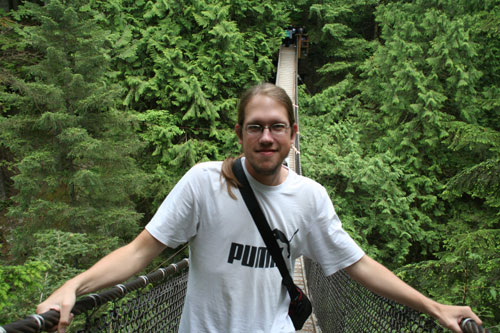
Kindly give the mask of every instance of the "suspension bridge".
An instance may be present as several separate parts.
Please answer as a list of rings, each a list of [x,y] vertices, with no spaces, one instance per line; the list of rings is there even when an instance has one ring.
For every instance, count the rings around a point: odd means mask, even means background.
[[[294,282],[307,293],[313,305],[313,313],[300,332],[353,332],[446,332],[432,318],[407,307],[372,293],[353,280],[342,270],[325,278],[319,265],[306,258],[300,257],[295,264]],[[82,297],[76,303],[72,311],[76,317],[70,327],[70,332],[177,332],[187,287],[189,259],[186,258],[179,262],[101,292]],[[280,50],[276,80],[276,84],[284,89],[293,101],[297,123],[299,123],[297,83],[298,73],[298,58],[308,50],[301,49],[301,35],[298,42],[288,47],[282,46]],[[29,332],[38,332],[51,330],[58,323],[59,315],[58,311],[51,310],[42,314],[34,314],[15,322],[0,326],[0,333]],[[286,160],[289,168],[301,174],[299,136],[298,134]],[[465,333],[488,332],[471,320],[463,320],[461,326]]]

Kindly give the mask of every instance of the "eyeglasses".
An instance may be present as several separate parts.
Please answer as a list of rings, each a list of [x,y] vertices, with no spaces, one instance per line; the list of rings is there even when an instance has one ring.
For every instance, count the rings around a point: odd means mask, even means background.
[[[250,124],[246,125],[245,129],[248,134],[251,135],[258,136],[256,135],[261,135],[266,128],[269,129],[270,133],[275,136],[279,136],[285,134],[290,126],[283,123],[277,123],[267,126],[263,126],[259,124]]]

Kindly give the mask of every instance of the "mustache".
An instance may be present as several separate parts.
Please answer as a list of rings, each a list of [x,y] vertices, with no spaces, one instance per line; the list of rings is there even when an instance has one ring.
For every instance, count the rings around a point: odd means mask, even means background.
[[[266,151],[278,151],[278,149],[271,148],[267,147],[260,147],[256,149],[257,152]]]
[[[278,150],[278,147],[274,147],[273,149],[273,144],[272,142],[268,143],[264,142],[259,144],[256,149],[257,151],[264,150]]]

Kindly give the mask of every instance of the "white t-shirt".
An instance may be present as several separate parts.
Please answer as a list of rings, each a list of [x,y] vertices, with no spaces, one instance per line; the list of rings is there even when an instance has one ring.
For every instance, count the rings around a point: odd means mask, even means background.
[[[288,310],[290,300],[286,289],[281,283],[282,279],[246,206],[238,189],[232,189],[238,200],[232,199],[228,193],[225,181],[220,173],[222,162],[205,162],[197,165],[187,172],[166,198],[146,228],[159,241],[172,248],[190,241],[190,262],[187,292],[179,332],[295,332]],[[262,209],[281,247],[288,266],[292,268],[296,258],[303,255],[320,263],[325,274],[329,275],[358,261],[365,254],[343,229],[325,189],[319,184],[290,170],[287,179],[279,186],[266,186],[256,181],[244,168],[246,174]]]

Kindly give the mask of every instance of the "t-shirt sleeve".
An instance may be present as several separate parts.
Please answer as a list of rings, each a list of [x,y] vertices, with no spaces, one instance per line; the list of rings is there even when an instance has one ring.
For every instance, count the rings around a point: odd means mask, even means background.
[[[151,220],[146,226],[146,230],[155,238],[167,246],[173,248],[187,242],[196,235],[199,223],[199,206],[196,200],[203,174],[202,169],[195,165],[192,169],[187,172],[175,186],[165,199]]]
[[[325,275],[328,276],[343,268],[350,266],[362,258],[364,252],[342,227],[342,224],[335,211],[332,203],[325,189],[321,186],[321,190],[317,192],[315,199],[316,218],[310,221],[310,228],[308,233],[304,250],[304,255],[320,264]]]

